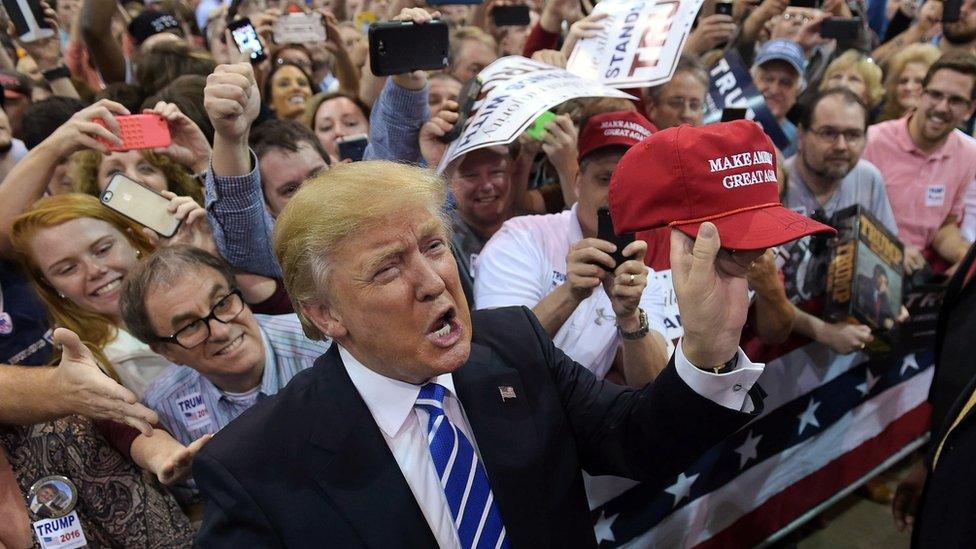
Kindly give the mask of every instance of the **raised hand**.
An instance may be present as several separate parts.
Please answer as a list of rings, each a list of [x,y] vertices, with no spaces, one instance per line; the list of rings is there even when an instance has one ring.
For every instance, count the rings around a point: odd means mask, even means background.
[[[92,354],[75,333],[64,328],[59,328],[53,333],[54,341],[62,347],[62,357],[60,363],[55,370],[55,383],[66,413],[76,413],[90,418],[111,420],[127,424],[139,430],[146,436],[151,436],[153,429],[152,424],[159,422],[156,413],[140,404],[134,394],[104,374],[99,368]]]
[[[683,324],[684,334],[681,343],[686,358],[698,368],[709,369],[726,362],[735,356],[747,314],[749,304],[748,283],[744,275],[733,275],[718,267],[716,259],[721,247],[720,237],[714,224],[707,222],[701,225],[695,241],[675,228],[671,232],[671,247],[670,258],[673,283]]]
[[[217,136],[231,142],[246,141],[251,125],[258,115],[261,101],[260,95],[251,64],[242,62],[228,65],[219,65],[207,78],[207,84],[204,91],[204,106],[209,115]]]
[[[442,109],[422,126],[419,136],[419,141],[421,153],[428,166],[433,167],[438,165],[449,144],[443,142],[440,138],[452,131],[459,117],[457,103],[453,101],[447,101]]]
[[[143,112],[159,114],[166,120],[171,134],[171,143],[168,147],[155,149],[154,152],[168,155],[195,173],[201,173],[208,168],[212,151],[211,147],[204,134],[194,122],[181,112],[178,106],[174,104],[160,101],[151,109],[147,109]]]
[[[203,446],[212,439],[212,434],[206,434],[194,441],[190,445],[177,450],[170,455],[166,456],[164,460],[156,473],[158,481],[165,485],[170,486],[176,483],[184,480],[190,477],[192,470],[192,462],[194,458]]]
[[[638,309],[643,292],[647,285],[648,279],[648,269],[643,262],[647,249],[646,241],[636,240],[623,249],[623,256],[628,259],[617,266],[612,277],[607,277],[604,283],[619,325],[624,326],[629,323],[636,327],[639,325]],[[624,331],[634,331],[632,328]]]
[[[60,126],[39,146],[50,147],[58,157],[65,158],[78,151],[86,149],[96,150],[103,153],[108,153],[108,146],[97,139],[101,138],[117,145],[123,145],[119,136],[120,128],[115,116],[130,115],[129,111],[120,104],[105,98],[76,113],[65,123]],[[105,126],[95,122],[96,118],[103,121]]]

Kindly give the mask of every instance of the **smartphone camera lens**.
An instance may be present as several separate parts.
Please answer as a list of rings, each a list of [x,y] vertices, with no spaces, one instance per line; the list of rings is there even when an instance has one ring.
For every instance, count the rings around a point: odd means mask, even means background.
[[[377,44],[377,52],[381,55],[386,55],[385,41],[383,40],[379,40]]]
[[[103,202],[107,203],[111,201],[113,194],[111,191],[105,191],[102,196],[102,202]]]

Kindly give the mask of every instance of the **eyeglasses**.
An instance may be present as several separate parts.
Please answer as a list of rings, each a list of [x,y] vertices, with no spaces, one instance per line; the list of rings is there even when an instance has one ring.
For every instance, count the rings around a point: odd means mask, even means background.
[[[702,102],[696,99],[690,98],[675,97],[665,100],[664,102],[670,109],[683,111],[687,109],[693,112],[698,112],[702,110],[703,106]]]
[[[971,104],[971,100],[958,96],[945,94],[939,91],[930,89],[924,89],[923,94],[932,100],[934,103],[939,104],[945,99],[951,108],[960,110],[969,108]]]
[[[847,143],[858,143],[864,140],[866,135],[863,130],[852,129],[843,131],[829,126],[825,126],[818,129],[812,129],[808,131],[825,141],[831,143],[836,143],[839,137],[843,136]]]
[[[211,336],[210,319],[226,324],[235,319],[243,310],[244,304],[240,290],[235,288],[227,295],[217,302],[206,317],[197,319],[179,330],[171,336],[156,338],[160,342],[175,343],[186,349],[192,349],[207,340]]]

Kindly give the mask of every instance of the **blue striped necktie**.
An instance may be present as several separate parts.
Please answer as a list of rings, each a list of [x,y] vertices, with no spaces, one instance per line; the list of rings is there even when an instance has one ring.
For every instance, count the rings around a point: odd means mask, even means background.
[[[422,386],[415,405],[428,413],[428,441],[430,453],[451,511],[462,548],[508,548],[505,530],[499,510],[495,504],[485,471],[468,439],[444,414],[443,401],[446,391],[444,387],[435,383],[428,383]]]

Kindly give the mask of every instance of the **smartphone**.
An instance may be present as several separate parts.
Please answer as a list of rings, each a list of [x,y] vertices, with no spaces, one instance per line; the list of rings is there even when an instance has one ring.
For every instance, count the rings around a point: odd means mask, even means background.
[[[138,182],[122,174],[115,174],[101,196],[101,202],[107,207],[144,226],[149,228],[165,238],[170,238],[175,234],[180,224],[179,220],[167,210],[170,200]]]
[[[415,24],[409,21],[393,21],[377,23],[369,27],[368,35],[370,64],[373,74],[377,76],[389,76],[407,73],[416,70],[438,70],[447,67],[449,62],[449,46],[448,27],[443,20],[434,20],[424,24]]]
[[[359,134],[357,135],[342,137],[336,139],[337,150],[339,155],[340,160],[350,159],[354,162],[361,161],[363,158],[365,150],[368,144],[368,136],[365,134]]]
[[[321,14],[317,12],[309,13],[290,13],[278,17],[274,26],[274,39],[277,44],[286,44],[321,43],[326,41],[326,31],[321,19]]]
[[[482,88],[483,83],[479,77],[475,76],[467,81],[462,88],[459,94],[458,101],[459,107],[458,114],[458,118],[451,131],[440,138],[443,143],[449,143],[460,137],[474,104],[477,100]]]
[[[124,151],[141,149],[160,148],[168,147],[171,143],[171,135],[166,120],[156,113],[145,114],[127,115],[115,117],[120,129],[121,146],[115,144],[103,139],[98,139],[112,151]],[[107,124],[101,119],[94,119],[97,123],[107,128]]]
[[[821,37],[840,40],[857,40],[862,25],[860,18],[831,18],[824,20],[819,33]]]
[[[44,20],[43,13],[39,0],[3,0],[3,5],[10,19],[14,23],[15,29],[19,39],[24,42],[31,42],[56,35],[54,29]]]
[[[715,14],[718,14],[732,16],[733,10],[733,2],[719,2],[715,4]]]
[[[952,23],[960,21],[961,16],[961,8],[964,0],[944,0],[943,5],[943,14],[942,23]]]
[[[529,9],[527,5],[521,5],[499,6],[492,9],[491,13],[495,27],[510,26],[526,26],[530,24],[530,20]]]
[[[634,241],[635,237],[634,233],[626,233],[619,235],[615,233],[609,209],[606,207],[598,208],[598,238],[615,244],[617,249],[614,253],[610,254],[614,261],[616,267],[628,259],[623,256],[623,249]],[[611,269],[607,269],[603,264],[598,265],[606,271],[611,271]]]
[[[747,108],[737,107],[726,107],[722,109],[721,122],[727,122],[736,120],[745,119],[747,112]]]
[[[257,63],[266,59],[267,55],[259,39],[256,31],[248,18],[240,18],[228,24],[228,28],[239,50],[243,53],[249,52],[251,63]]]
[[[803,8],[820,9],[822,2],[821,0],[790,0],[789,6],[794,7]]]
[[[545,131],[545,125],[556,118],[555,114],[549,111],[545,111],[535,119],[533,123],[524,131],[528,136],[539,141],[543,141],[543,134]]]

